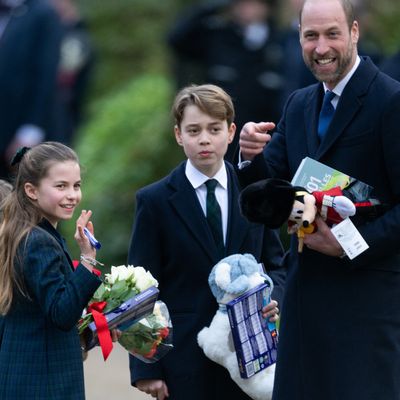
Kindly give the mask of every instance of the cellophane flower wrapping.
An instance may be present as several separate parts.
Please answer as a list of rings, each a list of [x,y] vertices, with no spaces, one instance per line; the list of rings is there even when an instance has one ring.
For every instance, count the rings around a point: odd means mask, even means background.
[[[154,308],[153,313],[140,320],[128,328],[123,330],[118,342],[133,356],[146,363],[154,363],[163,357],[173,348],[172,339],[172,325],[169,313],[166,305],[161,301],[156,301]]]
[[[158,287],[158,283],[151,273],[140,266],[124,265],[112,266],[110,273],[104,275],[104,280],[94,294],[89,304],[100,302],[106,302],[105,308],[101,311],[105,314],[120,306],[124,302],[141,293],[152,286]],[[78,324],[79,334],[82,334],[93,320],[92,314],[84,311],[81,319]]]

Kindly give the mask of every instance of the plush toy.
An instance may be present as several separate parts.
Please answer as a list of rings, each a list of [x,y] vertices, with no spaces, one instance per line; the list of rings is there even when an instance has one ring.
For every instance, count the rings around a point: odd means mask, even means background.
[[[242,214],[251,222],[262,223],[271,229],[280,228],[287,220],[289,233],[297,233],[299,244],[298,249],[301,253],[303,246],[303,238],[305,233],[313,233],[316,228],[314,221],[317,212],[331,227],[349,216],[375,214],[380,205],[379,201],[369,197],[369,193],[363,192],[360,188],[359,181],[354,181],[344,189],[337,187],[322,191],[308,192],[304,187],[293,186],[289,181],[272,178],[255,182],[244,189],[240,196],[240,206]]]
[[[225,367],[229,372],[231,377],[246,394],[256,400],[271,400],[274,379],[275,363],[247,379],[241,378],[236,355],[233,343],[229,319],[226,309],[225,304],[252,288],[267,281],[273,289],[272,280],[262,270],[261,266],[251,254],[234,254],[223,259],[214,266],[209,276],[209,283],[211,290],[219,305],[218,309],[209,327],[202,328],[197,337],[199,346],[203,349],[205,355],[213,361]]]

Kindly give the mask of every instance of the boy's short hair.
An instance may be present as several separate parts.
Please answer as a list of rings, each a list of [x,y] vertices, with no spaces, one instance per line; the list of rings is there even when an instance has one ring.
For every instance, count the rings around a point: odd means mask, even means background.
[[[179,128],[182,121],[184,112],[187,106],[194,105],[198,107],[201,111],[210,116],[222,121],[226,120],[229,126],[234,121],[235,113],[231,96],[218,86],[210,84],[205,84],[203,85],[191,85],[186,87],[179,91],[175,98],[172,109],[172,111],[175,121],[175,123]]]

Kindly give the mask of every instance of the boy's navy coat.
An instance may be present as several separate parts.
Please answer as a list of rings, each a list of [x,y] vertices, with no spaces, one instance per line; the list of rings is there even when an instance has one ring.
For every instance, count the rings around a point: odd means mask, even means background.
[[[130,356],[131,379],[132,383],[140,379],[166,379],[170,391],[170,399],[208,400],[248,398],[231,379],[225,369],[207,359],[197,343],[197,333],[205,326],[209,325],[217,309],[217,304],[208,285],[208,277],[212,268],[219,260],[217,249],[195,191],[185,176],[185,161],[162,180],[137,192],[137,208],[133,234],[129,254],[129,264],[140,265],[150,270],[159,282],[160,297],[167,305],[172,317],[174,349],[156,364],[146,364]],[[229,209],[226,254],[251,252],[258,260],[264,261],[267,267],[276,267],[281,263],[282,250],[276,232],[265,230],[262,225],[248,223],[240,214],[238,203],[239,192],[237,179],[232,167],[227,163],[229,200]]]
[[[76,325],[84,308],[101,281],[80,264],[74,273],[71,261],[62,238],[47,221],[32,230],[26,241],[21,242],[20,249],[25,252],[24,263],[17,268],[17,274],[24,273],[24,281],[31,300],[16,293],[11,312],[4,317],[0,333],[0,400],[25,400],[29,399],[52,400],[77,400],[84,399],[84,384],[82,354]]]

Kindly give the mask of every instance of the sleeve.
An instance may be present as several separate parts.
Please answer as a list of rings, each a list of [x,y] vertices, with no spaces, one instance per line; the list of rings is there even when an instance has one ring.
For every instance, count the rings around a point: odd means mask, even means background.
[[[388,102],[388,108],[381,118],[381,144],[382,158],[385,164],[382,170],[375,172],[380,174],[380,181],[375,185],[377,197],[386,191],[385,197],[390,199],[391,204],[390,209],[381,216],[372,221],[357,227],[363,237],[369,246],[369,249],[349,262],[350,268],[355,268],[364,267],[369,268],[373,263],[375,269],[389,270],[399,272],[400,268],[399,239],[400,235],[400,144],[398,133],[400,118],[400,92],[398,91]]]
[[[267,273],[273,281],[274,287],[272,295],[272,299],[278,301],[278,304],[282,304],[284,293],[284,289],[286,278],[286,270],[284,267],[285,254],[279,235],[279,230],[273,230],[265,228],[263,244],[263,252],[261,256],[261,260],[265,267]]]
[[[286,132],[286,116],[293,112],[293,108],[298,90],[291,95],[285,104],[281,119],[272,134],[272,139],[265,147],[262,153],[256,156],[251,163],[240,169],[235,161],[235,167],[241,187],[244,188],[250,184],[263,179],[272,178],[279,178],[291,181],[292,177],[289,165]],[[237,154],[234,160],[240,160]]]
[[[100,279],[80,264],[74,273],[68,263],[61,247],[47,232],[32,231],[27,239],[22,263],[24,283],[32,299],[38,303],[44,314],[54,325],[63,330],[70,330],[76,325],[86,305],[97,288],[101,283]]]
[[[136,212],[134,221],[133,230],[128,253],[128,264],[137,266],[139,265],[150,271],[160,284],[162,264],[162,247],[159,235],[158,224],[155,208],[145,200],[145,196],[141,190],[136,194]],[[134,386],[136,381],[144,379],[165,379],[163,374],[161,362],[150,364],[145,363],[129,354],[129,363],[131,383]]]

